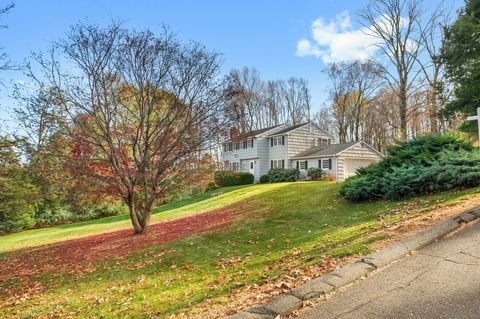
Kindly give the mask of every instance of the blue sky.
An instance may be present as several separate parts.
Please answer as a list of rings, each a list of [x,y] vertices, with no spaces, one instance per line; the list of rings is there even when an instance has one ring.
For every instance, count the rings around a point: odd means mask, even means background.
[[[28,57],[31,51],[37,51],[47,48],[50,42],[63,36],[69,26],[83,19],[103,25],[115,20],[122,20],[126,26],[139,29],[149,28],[154,31],[160,30],[162,24],[166,24],[184,40],[196,40],[204,43],[209,49],[223,53],[224,62],[223,67],[225,73],[231,69],[249,66],[257,68],[263,79],[275,79],[296,76],[305,78],[309,81],[314,104],[317,108],[326,102],[328,85],[328,81],[321,72],[325,62],[346,59],[364,54],[366,49],[362,46],[363,40],[357,33],[361,27],[357,22],[356,13],[368,1],[340,0],[289,0],[225,1],[164,0],[152,1],[140,0],[132,1],[118,0],[114,1],[100,0],[62,0],[15,0],[16,7],[1,22],[8,25],[8,29],[0,30],[0,43],[13,61],[19,62]],[[22,72],[7,72],[0,75],[6,85],[0,89],[0,120],[9,118],[9,110],[14,102],[8,96],[11,92],[10,83],[24,79]],[[447,0],[447,3],[456,8],[463,4],[463,0]],[[431,5],[440,2],[436,0],[430,0],[425,3]]]

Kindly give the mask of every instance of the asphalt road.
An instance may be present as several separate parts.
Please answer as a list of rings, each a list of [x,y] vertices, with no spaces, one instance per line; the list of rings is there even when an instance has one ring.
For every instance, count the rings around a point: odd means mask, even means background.
[[[361,281],[354,284],[335,294],[328,300],[317,304],[314,308],[306,310],[300,315],[299,319],[343,318],[356,319],[393,318],[397,319],[408,318],[425,318],[429,319],[454,318],[480,318],[480,222],[476,221],[455,233],[432,244]]]

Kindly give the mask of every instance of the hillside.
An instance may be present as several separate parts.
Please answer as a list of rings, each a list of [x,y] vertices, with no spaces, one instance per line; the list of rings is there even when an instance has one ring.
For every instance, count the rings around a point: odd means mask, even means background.
[[[338,197],[339,184],[328,182],[292,183],[257,185],[221,189],[225,194],[211,198],[209,193],[157,209],[153,219],[156,223],[147,236],[132,236],[128,217],[122,216],[23,232],[0,237],[0,306],[7,317],[139,318],[193,317],[200,312],[199,318],[221,317],[236,310],[224,306],[230,296],[237,296],[236,303],[241,305],[267,297],[272,293],[331,269],[347,257],[367,253],[380,241],[388,238],[391,227],[428,213],[431,208],[454,203],[464,198],[474,196],[478,189],[445,193],[402,202],[378,202],[352,204]]]

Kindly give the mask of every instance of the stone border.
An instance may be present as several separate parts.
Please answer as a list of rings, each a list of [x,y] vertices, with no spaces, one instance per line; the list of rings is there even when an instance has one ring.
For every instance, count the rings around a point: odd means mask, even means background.
[[[279,295],[268,302],[264,304],[256,306],[238,314],[228,317],[230,319],[275,319],[287,314],[302,307],[304,302],[309,300],[331,292],[338,288],[345,286],[376,270],[404,257],[413,251],[420,249],[452,232],[460,227],[464,223],[468,223],[480,218],[480,206],[476,206],[453,218],[448,219],[435,225],[428,229],[406,238],[396,243],[381,250],[371,254],[353,263],[309,281],[287,293]]]

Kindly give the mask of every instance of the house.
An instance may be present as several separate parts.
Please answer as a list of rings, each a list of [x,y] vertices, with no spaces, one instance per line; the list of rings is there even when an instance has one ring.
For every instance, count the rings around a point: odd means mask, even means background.
[[[224,142],[222,148],[222,158],[224,169],[240,172],[251,172],[257,181],[272,168],[298,168],[302,176],[306,176],[309,167],[320,167],[333,180],[342,180],[355,174],[357,169],[382,159],[383,155],[364,142],[355,142],[343,144],[335,144],[335,137],[331,134],[312,123],[308,122],[297,125],[290,125],[286,124],[274,126],[238,135],[233,134],[230,140]]]

